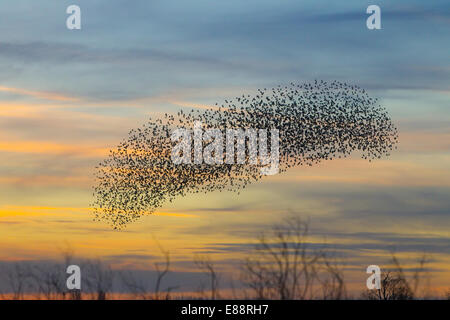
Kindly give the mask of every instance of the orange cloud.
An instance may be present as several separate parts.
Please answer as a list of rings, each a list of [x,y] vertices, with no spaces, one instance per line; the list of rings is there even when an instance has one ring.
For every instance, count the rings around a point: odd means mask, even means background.
[[[0,207],[0,217],[12,216],[23,215],[28,215],[32,216],[39,215],[58,215],[70,213],[77,213],[82,212],[86,213],[91,212],[95,209],[87,207],[61,207],[39,206],[31,206],[9,205],[5,205]],[[190,214],[179,213],[165,212],[156,212],[151,215],[187,218],[192,218],[199,217],[198,215]]]
[[[95,157],[108,155],[109,149],[103,148],[99,148],[82,146],[78,145],[62,144],[50,142],[42,141],[0,141],[0,151],[8,152],[29,153],[57,154],[65,154],[69,153]]]
[[[60,215],[64,213],[90,212],[91,208],[86,208],[64,207],[57,207],[35,206],[25,206],[9,205],[5,205],[0,208],[0,217],[19,216],[32,216],[55,215]]]
[[[163,216],[179,217],[186,218],[194,218],[199,217],[198,215],[190,214],[176,213],[160,212],[156,212],[152,214],[154,215]]]

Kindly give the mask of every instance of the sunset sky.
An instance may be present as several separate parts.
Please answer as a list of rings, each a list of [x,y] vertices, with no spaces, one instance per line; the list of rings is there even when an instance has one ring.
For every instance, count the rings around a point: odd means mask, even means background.
[[[449,1],[325,1],[269,1],[265,0],[235,1],[59,0],[5,0],[0,3],[0,265],[22,260],[43,262],[57,258],[68,244],[81,257],[98,258],[118,269],[146,269],[159,259],[160,254],[155,239],[170,253],[174,262],[172,282],[180,282],[181,290],[195,290],[193,256],[207,253],[225,271],[244,256],[257,235],[291,212],[296,212],[311,221],[312,245],[325,241],[345,257],[347,277],[356,293],[364,289],[367,265],[387,265],[391,251],[395,251],[405,266],[413,268],[415,260],[425,251],[431,258],[432,287],[439,291],[450,287],[450,7]],[[212,193],[181,198],[120,231],[113,230],[104,222],[94,222],[90,208],[95,166],[134,128],[142,126],[148,117],[160,113],[175,113],[180,109],[200,108],[262,88],[295,82],[300,84],[314,79],[343,81],[360,86],[379,99],[399,129],[399,148],[389,157],[370,163],[355,156],[351,159],[327,161],[311,168],[297,168],[254,184],[241,193]],[[366,29],[366,7],[377,3],[382,9],[382,30]],[[66,29],[66,8],[73,3],[79,5],[82,13],[82,30]]]

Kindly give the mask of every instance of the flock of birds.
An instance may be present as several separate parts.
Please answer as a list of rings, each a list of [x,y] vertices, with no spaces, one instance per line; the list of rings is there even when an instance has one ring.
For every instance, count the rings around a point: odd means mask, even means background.
[[[390,155],[398,140],[398,133],[385,108],[381,107],[376,99],[371,97],[362,89],[357,86],[335,81],[330,83],[321,80],[300,85],[292,84],[269,89],[259,89],[255,95],[243,95],[206,110],[179,111],[176,115],[166,114],[159,119],[151,120],[141,128],[131,130],[128,138],[118,145],[97,168],[93,207],[96,220],[106,220],[113,228],[120,229],[144,215],[152,213],[166,202],[190,193],[221,191],[238,191],[263,177],[259,167],[251,164],[174,164],[170,156],[174,145],[171,139],[172,130],[179,128],[192,129],[196,120],[202,122],[204,129],[211,128],[221,129],[236,128],[279,129],[279,171],[283,172],[292,167],[303,165],[311,166],[325,160],[346,157],[356,150],[365,159],[375,159]]]

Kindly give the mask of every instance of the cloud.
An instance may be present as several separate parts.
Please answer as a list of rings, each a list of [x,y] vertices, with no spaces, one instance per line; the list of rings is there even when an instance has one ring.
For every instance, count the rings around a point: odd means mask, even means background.
[[[35,206],[11,205],[4,205],[0,207],[0,217],[5,218],[3,217],[29,216],[63,216],[68,214],[76,217],[76,214],[83,212],[88,212],[92,209],[88,208],[64,207]]]
[[[83,145],[76,145],[60,144],[51,142],[43,141],[25,141],[14,141],[0,142],[0,151],[5,152],[33,153],[58,154],[74,154],[91,157],[99,157],[108,154],[109,149],[105,148],[94,148]]]
[[[33,91],[17,88],[15,88],[0,86],[0,92],[12,93],[14,94],[30,96],[35,98],[47,100],[62,101],[68,102],[66,101],[74,102],[79,100],[76,98],[66,96],[55,93],[50,92],[38,91]]]
[[[123,261],[126,260],[154,260],[159,257],[152,255],[145,254],[147,255],[141,254],[118,254],[114,255],[108,255],[103,257],[104,259],[109,260]]]
[[[29,63],[56,63],[67,64],[68,62],[75,63],[84,63],[93,64],[97,63],[106,64],[125,64],[132,65],[141,64],[146,62],[159,61],[167,63],[191,63],[206,64],[225,67],[231,67],[233,66],[217,58],[205,55],[203,56],[190,53],[181,53],[166,51],[150,48],[132,48],[112,49],[89,46],[84,44],[80,44],[60,42],[31,42],[21,43],[5,42],[0,48],[0,57],[23,61]]]
[[[423,253],[425,252],[430,254],[434,253],[446,255],[450,255],[450,238],[443,238],[432,237],[428,238],[415,235],[408,237],[404,237],[392,234],[390,237],[377,236],[377,242],[369,242],[364,233],[358,236],[353,235],[353,243],[338,242],[334,241],[329,243],[317,242],[305,242],[306,247],[310,250],[317,249],[327,250],[332,249],[340,252],[344,252],[352,255],[359,256],[364,251],[369,251],[376,252],[380,251],[385,252],[387,256],[392,252],[402,253],[407,252]],[[256,243],[214,243],[209,246],[202,247],[202,250],[210,250],[217,253],[224,252],[238,252],[243,253],[251,251],[255,248]],[[340,235],[342,239],[346,235]]]

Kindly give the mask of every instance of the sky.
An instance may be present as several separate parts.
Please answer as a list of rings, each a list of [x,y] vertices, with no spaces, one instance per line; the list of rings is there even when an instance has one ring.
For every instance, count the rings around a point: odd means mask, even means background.
[[[364,289],[367,265],[386,265],[391,251],[395,251],[408,268],[425,251],[432,257],[430,265],[433,289],[442,290],[450,287],[450,5],[447,1],[311,1],[212,1],[40,0],[3,0],[0,5],[0,263],[15,261],[46,261],[57,258],[64,246],[70,245],[80,257],[98,258],[118,269],[145,269],[160,256],[155,239],[170,251],[174,264],[173,277],[196,271],[192,261],[195,254],[209,254],[223,271],[245,254],[257,236],[291,211],[310,219],[313,245],[327,240],[345,258],[348,278],[355,290]],[[95,166],[134,128],[142,126],[149,117],[162,113],[176,113],[179,109],[200,108],[265,87],[317,80],[337,80],[358,85],[380,100],[399,129],[399,147],[390,157],[370,163],[358,158],[328,161],[311,168],[297,168],[254,184],[241,193],[197,195],[181,198],[120,231],[112,230],[106,223],[92,221],[90,208]],[[81,7],[82,30],[68,30],[66,8],[73,3]],[[381,7],[382,30],[368,30],[366,8],[373,3]],[[193,290],[188,281],[180,290]]]

